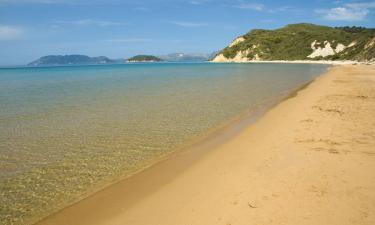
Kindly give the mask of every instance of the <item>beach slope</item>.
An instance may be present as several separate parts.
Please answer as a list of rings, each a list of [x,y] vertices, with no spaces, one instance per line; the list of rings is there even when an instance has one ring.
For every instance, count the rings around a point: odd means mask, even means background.
[[[84,200],[44,220],[39,224],[97,224],[116,225],[120,224],[143,225],[213,225],[286,224],[290,225],[321,224],[339,225],[352,224],[375,224],[375,67],[367,65],[344,65],[332,67],[328,73],[318,78],[307,87],[276,106],[255,123],[234,137],[205,154],[175,176],[136,200],[129,198],[130,203],[124,198],[120,187],[104,194]],[[141,191],[144,187],[133,189]]]

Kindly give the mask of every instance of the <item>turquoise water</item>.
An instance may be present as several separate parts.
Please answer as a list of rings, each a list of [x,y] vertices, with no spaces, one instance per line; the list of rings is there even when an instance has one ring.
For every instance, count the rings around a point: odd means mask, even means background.
[[[274,100],[312,79],[327,69],[324,65],[294,64],[222,64],[200,63],[157,63],[153,64],[140,64],[30,68],[0,68],[0,224],[29,224],[111,182],[115,181],[151,164],[235,117],[255,107]]]

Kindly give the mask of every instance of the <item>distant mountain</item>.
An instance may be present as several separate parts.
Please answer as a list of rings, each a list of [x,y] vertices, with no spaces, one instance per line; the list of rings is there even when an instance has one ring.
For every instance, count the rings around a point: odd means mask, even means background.
[[[371,61],[375,60],[375,29],[371,29],[360,27],[336,27],[336,28],[311,24],[291,24],[279,29],[271,30],[255,29],[246,34],[235,39],[232,43],[217,54],[212,61],[217,62],[240,62],[270,60],[344,60]]]
[[[208,55],[208,60],[210,61],[216,57],[216,54],[217,56],[220,51],[215,51],[209,54]]]
[[[162,59],[166,61],[206,61],[210,59],[210,54],[195,54],[177,53],[174,53],[166,55],[158,56]]]
[[[163,60],[155,56],[151,55],[137,55],[135,56],[134,56],[126,60],[128,62],[156,62],[163,61]]]
[[[44,56],[28,64],[30,66],[35,66],[56,65],[68,65],[87,64],[100,64],[115,63],[116,61],[108,58],[104,56],[95,57],[91,57],[84,55],[47,55],[49,56]]]

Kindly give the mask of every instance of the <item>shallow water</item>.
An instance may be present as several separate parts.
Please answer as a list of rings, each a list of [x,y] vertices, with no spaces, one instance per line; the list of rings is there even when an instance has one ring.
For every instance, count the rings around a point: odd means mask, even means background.
[[[28,224],[72,202],[104,185],[117,180],[151,164],[174,151],[253,107],[261,105],[287,93],[300,85],[309,81],[327,69],[325,65],[293,64],[222,64],[200,63],[157,63],[153,64],[141,64],[30,68],[0,68],[0,224]]]

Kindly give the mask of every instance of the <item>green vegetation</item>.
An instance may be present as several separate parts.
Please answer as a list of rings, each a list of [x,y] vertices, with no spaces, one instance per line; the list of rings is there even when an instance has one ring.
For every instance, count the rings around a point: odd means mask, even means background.
[[[325,57],[313,58],[316,60],[322,59],[339,60],[358,60],[360,61],[371,60],[375,58],[375,29],[369,29],[361,27],[338,27],[334,28],[330,27],[303,23],[301,24],[294,24],[275,30],[267,30],[255,29],[244,35],[245,41],[239,43],[231,47],[227,47],[220,52],[227,58],[234,58],[239,51],[249,51],[247,56],[250,60],[254,59],[256,54],[263,60],[298,60],[311,59],[306,57],[312,53],[311,43],[317,41],[316,47],[325,47],[324,41],[329,41],[334,50],[338,44],[342,44],[348,46],[352,43],[356,43],[354,46],[346,48],[345,50],[337,54]]]
[[[158,62],[163,60],[155,56],[149,55],[138,55],[133,57],[132,57],[127,60],[129,62]]]

